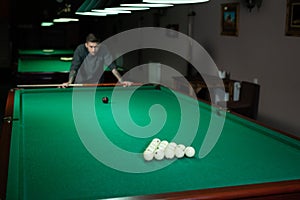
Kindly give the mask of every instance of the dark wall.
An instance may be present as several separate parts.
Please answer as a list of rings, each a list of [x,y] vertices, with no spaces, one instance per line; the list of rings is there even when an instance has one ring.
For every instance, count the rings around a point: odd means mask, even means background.
[[[42,21],[52,21],[54,17],[59,17],[64,15],[67,13],[58,14],[65,6],[65,4],[71,4],[71,12],[74,13],[78,8],[81,4],[83,0],[69,1],[71,0],[63,0],[62,2],[54,0],[45,0],[41,1],[37,0],[29,0],[25,1],[21,0],[12,0],[11,4],[13,19],[11,21],[13,49],[23,48],[21,49],[30,48],[73,48],[78,41],[79,27],[78,23],[72,23],[56,24],[50,27],[40,27]]]

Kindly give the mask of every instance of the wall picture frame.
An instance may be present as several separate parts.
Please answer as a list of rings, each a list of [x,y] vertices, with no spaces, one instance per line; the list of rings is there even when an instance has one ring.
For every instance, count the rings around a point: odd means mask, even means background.
[[[286,13],[286,21],[285,34],[288,36],[300,36],[300,0],[287,0]]]
[[[240,3],[228,3],[224,4],[221,4],[221,35],[234,36],[238,36],[239,19],[239,15]]]

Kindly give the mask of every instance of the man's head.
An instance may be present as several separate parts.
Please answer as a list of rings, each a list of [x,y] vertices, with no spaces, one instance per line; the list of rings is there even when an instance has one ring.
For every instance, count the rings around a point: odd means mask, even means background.
[[[90,54],[95,55],[95,54],[98,49],[99,44],[100,42],[99,40],[94,34],[90,33],[86,38],[86,40],[85,45],[88,50]]]

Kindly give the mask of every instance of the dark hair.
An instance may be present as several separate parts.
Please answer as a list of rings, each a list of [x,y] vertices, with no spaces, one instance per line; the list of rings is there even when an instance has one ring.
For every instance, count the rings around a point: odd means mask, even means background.
[[[95,42],[99,43],[100,42],[99,38],[96,37],[95,34],[91,33],[87,35],[89,36],[86,37],[86,42]]]

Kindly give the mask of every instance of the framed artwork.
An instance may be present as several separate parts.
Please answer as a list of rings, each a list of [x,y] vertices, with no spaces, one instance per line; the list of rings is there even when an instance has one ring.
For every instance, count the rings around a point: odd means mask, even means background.
[[[286,23],[285,34],[288,36],[300,36],[300,0],[287,0],[286,15]]]
[[[238,36],[239,15],[239,8],[240,4],[238,3],[228,3],[226,4],[221,4],[221,35],[236,36]]]

